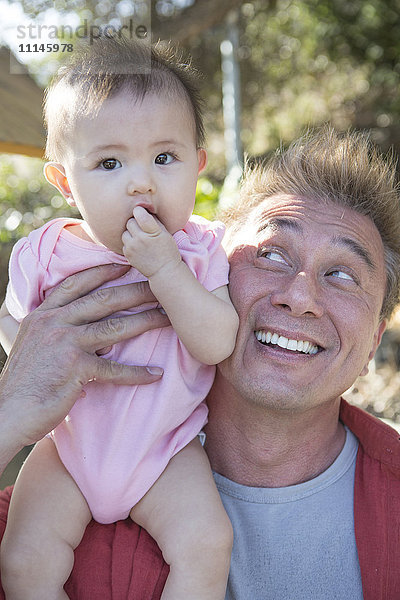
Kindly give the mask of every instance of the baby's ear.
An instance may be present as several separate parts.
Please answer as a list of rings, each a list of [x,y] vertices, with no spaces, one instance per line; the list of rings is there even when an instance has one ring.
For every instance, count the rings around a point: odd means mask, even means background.
[[[200,147],[197,151],[198,161],[198,174],[200,174],[200,172],[204,170],[207,164],[207,153],[205,149]]]
[[[66,176],[64,167],[59,163],[51,162],[47,162],[44,167],[44,175],[48,182],[58,189],[66,200],[70,206],[76,206],[75,202],[73,198],[71,190]]]

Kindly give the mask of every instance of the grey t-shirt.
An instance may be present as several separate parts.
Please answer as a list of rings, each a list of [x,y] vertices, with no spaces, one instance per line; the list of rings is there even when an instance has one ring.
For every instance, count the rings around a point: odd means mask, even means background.
[[[256,488],[244,486],[231,481],[218,474],[213,475],[234,529],[234,544],[226,600],[363,600],[360,570],[354,532],[354,518],[353,507],[355,466],[358,442],[354,435],[346,428],[346,440],[343,450],[333,464],[323,473],[311,481],[284,488]]]

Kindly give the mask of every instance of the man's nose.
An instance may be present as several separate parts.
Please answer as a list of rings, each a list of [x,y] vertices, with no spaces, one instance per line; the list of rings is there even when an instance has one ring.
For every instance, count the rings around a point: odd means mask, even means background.
[[[156,191],[155,184],[154,180],[149,170],[143,166],[138,166],[130,170],[129,174],[128,187],[128,195],[153,193]]]
[[[303,316],[307,315],[317,317],[322,317],[324,310],[321,301],[318,283],[313,275],[303,272],[298,272],[289,279],[284,278],[281,287],[273,292],[271,296],[271,301],[274,306],[279,306],[290,312],[294,316]]]

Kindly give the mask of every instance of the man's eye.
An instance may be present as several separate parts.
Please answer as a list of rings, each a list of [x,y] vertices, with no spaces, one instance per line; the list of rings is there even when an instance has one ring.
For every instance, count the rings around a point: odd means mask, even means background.
[[[338,270],[333,270],[327,273],[327,275],[337,278],[352,281],[354,281],[354,277],[353,277],[349,274],[341,270],[337,269]]]
[[[259,255],[272,261],[281,262],[279,263],[286,264],[287,262],[279,252],[273,250],[269,250],[261,249]]]
[[[100,166],[105,170],[113,170],[122,166],[119,160],[113,158],[109,158],[101,161]]]
[[[169,164],[173,161],[175,157],[171,154],[167,153],[160,153],[155,159],[155,163],[160,165],[164,165]]]

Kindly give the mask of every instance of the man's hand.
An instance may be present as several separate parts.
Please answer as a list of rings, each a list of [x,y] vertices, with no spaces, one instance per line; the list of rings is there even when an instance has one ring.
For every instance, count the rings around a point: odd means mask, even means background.
[[[163,269],[179,264],[182,260],[175,242],[172,236],[158,219],[141,206],[136,206],[133,211],[133,218],[129,219],[127,223],[126,229],[122,236],[123,248],[124,255],[132,266],[149,279]]]
[[[76,274],[68,278],[53,291],[38,308],[26,317],[22,322],[15,342],[0,378],[0,470],[22,446],[35,442],[52,429],[64,418],[78,398],[84,393],[82,388],[90,380],[134,385],[151,383],[159,379],[163,369],[122,365],[105,359],[97,354],[98,350],[152,329],[169,325],[167,317],[156,309],[125,317],[106,319],[110,314],[155,300],[146,282],[106,288],[89,293],[107,281],[122,276],[129,267],[118,265],[103,265]]]

